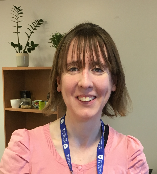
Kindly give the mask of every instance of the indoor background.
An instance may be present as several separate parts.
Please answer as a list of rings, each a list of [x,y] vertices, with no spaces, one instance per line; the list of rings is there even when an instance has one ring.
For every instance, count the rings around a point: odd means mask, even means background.
[[[30,54],[30,66],[51,66],[55,49],[51,47],[50,48],[49,39],[52,33],[56,32],[64,33],[77,24],[88,21],[98,24],[109,32],[116,44],[118,48],[126,76],[126,83],[133,103],[132,112],[129,113],[127,117],[110,119],[106,117],[102,118],[106,124],[108,124],[120,132],[127,135],[131,135],[139,139],[144,147],[144,151],[150,168],[154,169],[153,174],[157,174],[157,115],[157,80],[156,76],[157,72],[157,0],[132,0],[128,1],[124,0],[45,0],[0,0],[0,68],[5,67],[16,67],[15,50],[9,44],[9,42],[16,42],[17,40],[16,34],[12,34],[15,31],[14,24],[11,20],[11,9],[14,5],[22,7],[24,13],[21,24],[23,26],[20,35],[21,43],[25,43],[26,39],[25,33],[27,30],[28,25],[36,19],[42,18],[46,22],[32,35],[32,39],[41,45],[38,48]],[[4,150],[4,122],[3,99],[3,91],[2,74],[0,70],[0,152],[0,159]]]

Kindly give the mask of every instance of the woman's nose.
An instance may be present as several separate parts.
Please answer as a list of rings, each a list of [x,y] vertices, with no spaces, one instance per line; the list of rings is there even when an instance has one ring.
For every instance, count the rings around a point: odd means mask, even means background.
[[[85,69],[83,69],[81,73],[80,71],[79,83],[78,81],[78,86],[84,88],[92,88],[93,87],[92,76],[89,70]]]

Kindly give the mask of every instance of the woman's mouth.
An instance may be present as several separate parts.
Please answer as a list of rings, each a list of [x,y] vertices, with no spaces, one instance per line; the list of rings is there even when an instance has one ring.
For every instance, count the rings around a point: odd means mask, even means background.
[[[97,97],[93,96],[91,97],[78,97],[77,96],[78,100],[85,102],[88,102],[93,100]]]

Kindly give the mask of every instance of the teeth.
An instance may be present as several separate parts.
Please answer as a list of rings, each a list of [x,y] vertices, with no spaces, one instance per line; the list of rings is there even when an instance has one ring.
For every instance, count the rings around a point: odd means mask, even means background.
[[[90,101],[94,99],[96,97],[79,97],[77,98],[81,101]]]

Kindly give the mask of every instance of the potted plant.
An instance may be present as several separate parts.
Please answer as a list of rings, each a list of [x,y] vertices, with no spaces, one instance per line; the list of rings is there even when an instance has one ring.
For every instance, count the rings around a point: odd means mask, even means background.
[[[20,25],[21,19],[23,16],[23,9],[21,9],[21,6],[17,7],[18,6],[13,5],[12,12],[12,20],[15,24],[14,26],[16,29],[16,31],[14,32],[17,36],[17,43],[12,42],[10,43],[13,48],[15,49],[16,53],[17,66],[29,66],[29,54],[27,53],[32,53],[30,52],[35,50],[35,48],[40,44],[35,44],[34,41],[30,41],[31,36],[35,31],[39,27],[45,22],[42,19],[36,20],[27,28],[28,30],[28,32],[25,32],[27,37],[27,40],[25,46],[21,45],[19,37],[20,32],[19,30],[23,27]]]
[[[62,34],[58,32],[54,33],[53,35],[53,32],[51,38],[49,40],[51,41],[47,43],[50,43],[52,44],[52,47],[57,48],[61,40],[64,36],[66,34]]]

